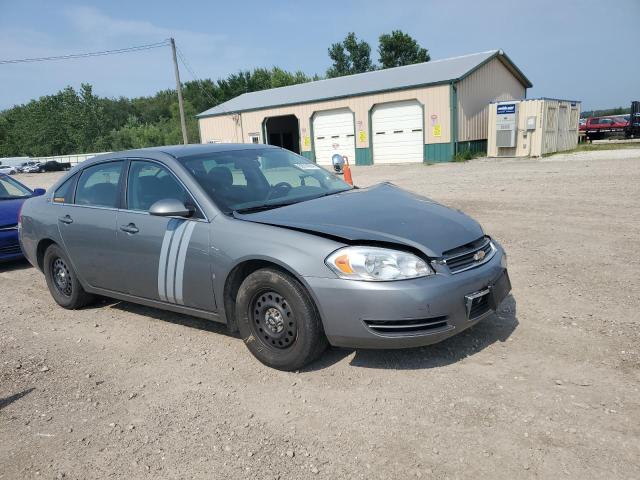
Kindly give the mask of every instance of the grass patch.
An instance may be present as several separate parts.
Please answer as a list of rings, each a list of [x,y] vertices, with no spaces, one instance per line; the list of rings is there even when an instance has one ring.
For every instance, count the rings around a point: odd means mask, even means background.
[[[453,158],[453,162],[464,162],[486,155],[486,152],[473,152],[470,150],[463,150],[463,151],[456,153]]]
[[[634,142],[632,143],[623,143],[601,144],[583,143],[578,145],[575,149],[544,154],[543,157],[547,157],[559,154],[566,154],[583,152],[594,151],[616,150],[627,149],[640,149],[640,142]]]

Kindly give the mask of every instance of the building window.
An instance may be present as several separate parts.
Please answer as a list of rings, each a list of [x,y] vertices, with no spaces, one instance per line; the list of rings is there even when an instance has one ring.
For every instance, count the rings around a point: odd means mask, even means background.
[[[249,142],[255,144],[259,144],[260,142],[260,137],[258,133],[250,133],[249,136]]]

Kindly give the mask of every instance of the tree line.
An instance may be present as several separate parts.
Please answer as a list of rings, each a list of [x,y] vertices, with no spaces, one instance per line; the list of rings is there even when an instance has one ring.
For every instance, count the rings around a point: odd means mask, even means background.
[[[178,144],[182,142],[176,91],[171,89],[161,91],[152,96],[133,98],[108,98],[94,95],[92,85],[83,83],[79,89],[67,87],[58,92],[0,112],[0,157],[19,156],[45,156],[120,150],[152,146]],[[188,135],[191,144],[199,142],[199,131],[195,115],[244,93],[302,83],[324,78],[318,75],[309,76],[300,71],[290,72],[277,67],[241,71],[215,81],[210,79],[189,81],[182,84]],[[429,53],[407,34],[399,30],[379,36],[379,66],[372,61],[370,45],[350,32],[343,41],[329,46],[328,53],[332,63],[325,76],[329,78],[429,61]]]

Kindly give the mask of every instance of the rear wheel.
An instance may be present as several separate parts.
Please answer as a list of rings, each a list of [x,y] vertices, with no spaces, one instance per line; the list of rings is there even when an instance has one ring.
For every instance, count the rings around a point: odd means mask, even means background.
[[[268,268],[258,270],[247,277],[243,282],[238,292],[236,308],[238,326],[241,336],[254,356],[267,366],[281,370],[296,370],[317,359],[327,347],[327,342],[318,313],[308,293],[296,279],[278,270]]]
[[[44,271],[47,284],[50,292],[55,301],[61,306],[68,309],[79,309],[91,303],[95,297],[85,291],[78,280],[77,276],[71,265],[69,259],[59,246],[54,244],[47,249],[44,256]]]

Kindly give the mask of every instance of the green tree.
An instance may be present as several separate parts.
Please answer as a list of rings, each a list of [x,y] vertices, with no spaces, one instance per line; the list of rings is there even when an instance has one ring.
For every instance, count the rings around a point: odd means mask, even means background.
[[[379,37],[379,43],[378,52],[380,57],[379,61],[383,69],[430,61],[430,56],[427,49],[420,47],[416,40],[409,35],[399,30],[395,30],[388,34],[384,34]]]
[[[327,77],[331,78],[336,77],[371,71],[376,69],[370,58],[371,49],[369,45],[366,41],[357,39],[354,32],[350,32],[342,42],[332,44],[328,51],[329,56],[334,64],[327,70]]]
[[[176,91],[170,89],[159,91],[155,95],[130,99],[122,97],[113,99],[95,96],[91,85],[82,84],[79,90],[68,87],[52,95],[45,96],[0,112],[0,156],[43,156],[116,150],[182,143]],[[302,72],[288,72],[277,67],[242,71],[216,81],[210,79],[187,82],[183,85],[188,134],[189,140],[193,143],[199,142],[199,133],[196,114],[243,93],[306,82],[312,80]]]

